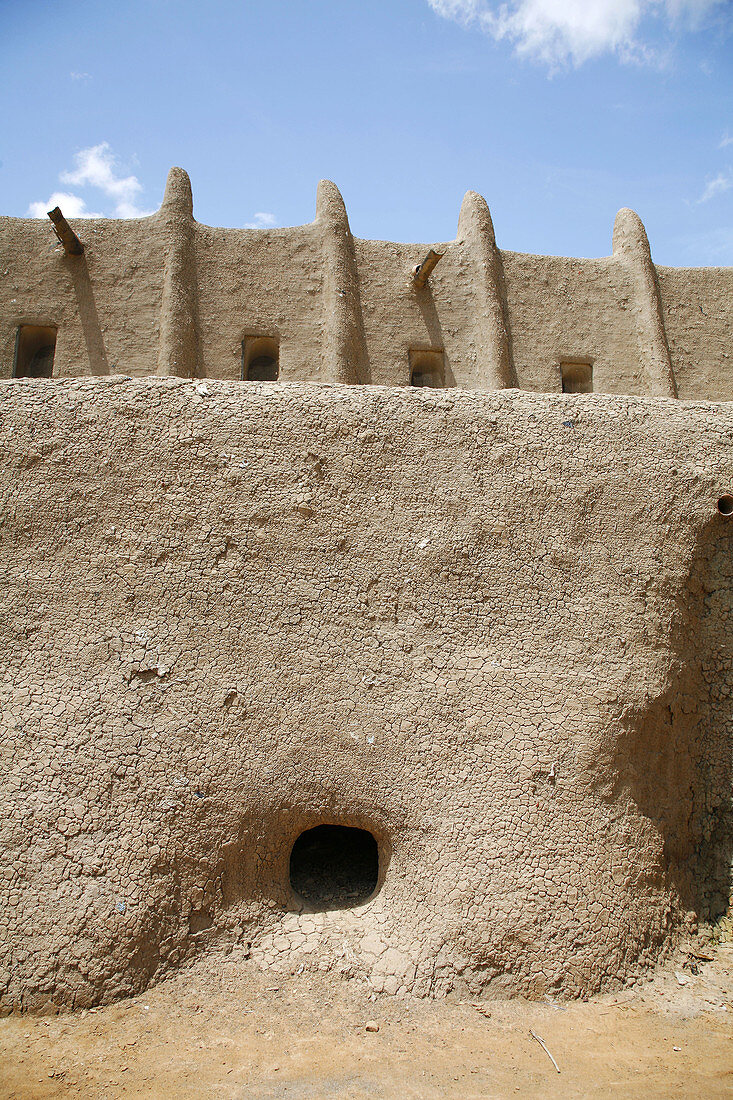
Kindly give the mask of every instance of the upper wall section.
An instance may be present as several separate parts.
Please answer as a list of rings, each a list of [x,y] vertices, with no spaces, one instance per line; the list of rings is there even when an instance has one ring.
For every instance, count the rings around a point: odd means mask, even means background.
[[[33,350],[33,332],[56,333],[52,375],[154,374],[232,379],[274,377],[284,380],[408,385],[412,383],[489,390],[512,387],[547,392],[568,390],[720,400],[733,400],[733,268],[656,269],[642,223],[632,211],[622,210],[615,221],[612,255],[595,261],[499,251],[486,201],[471,191],[463,201],[456,240],[432,246],[441,258],[422,286],[414,274],[431,246],[353,239],[339,189],[326,180],[319,185],[315,221],[307,226],[273,230],[214,229],[195,222],[189,176],[174,167],[160,211],[144,220],[78,220],[71,225],[85,246],[81,255],[68,255],[55,238],[50,222],[0,218],[0,378],[28,372],[22,364],[24,341]]]
[[[680,397],[690,399],[730,400],[733,396],[733,268],[680,268],[658,267],[657,271],[664,310],[664,321]]]

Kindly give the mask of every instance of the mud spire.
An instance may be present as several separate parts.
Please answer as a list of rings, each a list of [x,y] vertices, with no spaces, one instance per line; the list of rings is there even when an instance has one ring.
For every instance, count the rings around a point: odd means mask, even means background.
[[[636,212],[624,207],[616,216],[613,232],[613,257],[629,266],[635,290],[635,308],[640,345],[645,394],[656,397],[678,397],[664,323],[661,299],[656,271],[652,258],[648,238],[643,224]]]
[[[174,167],[169,171],[163,203],[158,213],[165,259],[160,318],[160,335],[157,374],[192,378],[197,373],[198,347],[196,316],[197,289],[192,189],[188,174],[182,168]]]
[[[192,188],[189,175],[186,171],[179,167],[174,166],[169,170],[161,211],[174,210],[179,214],[189,218],[193,218],[193,203]]]
[[[468,191],[464,197],[459,217],[457,238],[469,252],[475,272],[476,328],[477,359],[473,384],[477,389],[494,390],[516,386],[517,382],[512,360],[510,339],[507,322],[506,299],[502,258],[496,243],[493,224],[487,203],[483,197],[474,191]]]
[[[355,248],[343,199],[337,186],[329,180],[323,180],[318,184],[316,207],[316,223],[321,229],[324,282],[323,296],[325,377],[329,381],[354,384],[369,382],[369,367],[363,323]]]

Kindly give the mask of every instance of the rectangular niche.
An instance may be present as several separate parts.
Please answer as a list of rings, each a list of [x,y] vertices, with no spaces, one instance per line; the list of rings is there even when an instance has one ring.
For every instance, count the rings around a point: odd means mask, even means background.
[[[52,378],[57,334],[57,326],[29,325],[20,325],[17,331],[13,369],[13,377]]]
[[[588,393],[593,393],[593,382],[592,363],[588,361],[561,361],[560,366],[562,385],[562,392],[571,394]]]
[[[254,335],[245,337],[242,343],[242,356],[241,379],[247,381],[277,381],[279,377],[279,339],[268,336]]]
[[[421,387],[442,388],[445,384],[444,350],[409,350],[410,386]]]

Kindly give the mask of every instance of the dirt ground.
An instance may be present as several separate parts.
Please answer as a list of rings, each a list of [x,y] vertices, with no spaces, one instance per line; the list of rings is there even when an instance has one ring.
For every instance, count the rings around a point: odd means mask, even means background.
[[[525,1001],[423,1001],[370,994],[364,985],[309,973],[282,980],[225,956],[211,956],[139,997],[99,1009],[51,1017],[14,1016],[0,1020],[0,1097],[4,1100],[60,1097],[233,1098],[245,1100],[345,1098],[546,1097],[730,1098],[733,1094],[733,944],[708,950],[690,947],[652,978],[622,992],[585,1002]],[[532,1032],[541,1038],[557,1063],[559,1072]],[[690,951],[713,956],[710,962],[693,956]]]

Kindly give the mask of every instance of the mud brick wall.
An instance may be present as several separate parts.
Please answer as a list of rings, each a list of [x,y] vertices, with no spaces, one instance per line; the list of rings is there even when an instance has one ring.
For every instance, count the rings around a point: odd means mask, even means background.
[[[730,406],[643,398],[326,385],[90,378],[12,381],[0,384],[1,577],[0,768],[0,1004],[5,1008],[93,1004],[137,990],[196,953],[228,945],[276,971],[316,966],[362,976],[377,989],[441,995],[449,990],[583,994],[622,983],[668,950],[680,930],[726,909],[730,868],[732,520],[718,514],[717,500],[733,486],[733,410]],[[303,830],[325,823],[365,828],[379,845],[379,880],[368,902],[331,911],[313,911],[291,889],[290,849]]]

